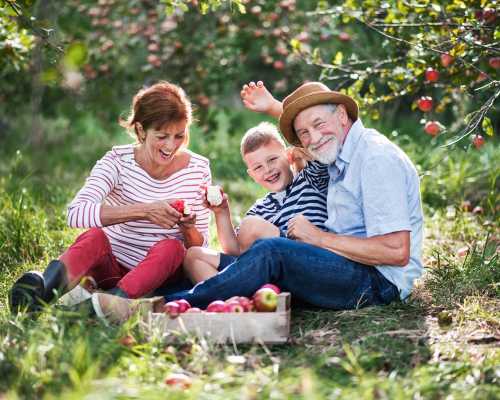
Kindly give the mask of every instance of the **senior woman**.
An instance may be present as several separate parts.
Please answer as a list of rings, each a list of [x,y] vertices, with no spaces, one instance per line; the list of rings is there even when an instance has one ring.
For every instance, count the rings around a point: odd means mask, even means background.
[[[83,186],[68,207],[67,221],[69,226],[77,228],[89,228],[56,260],[51,261],[44,272],[27,272],[16,281],[10,292],[10,305],[12,313],[20,310],[37,311],[44,304],[72,288],[85,276],[93,277],[100,289],[111,289],[112,293],[126,298],[138,298],[150,293],[175,275],[183,260],[186,248],[207,244],[209,211],[203,206],[202,187],[211,184],[209,160],[187,149],[189,136],[188,129],[192,119],[192,111],[190,102],[181,88],[168,82],[160,82],[137,93],[134,98],[129,119],[120,123],[137,138],[137,143],[114,147],[97,162]],[[186,216],[170,205],[174,199],[181,199],[190,206],[191,213]]]

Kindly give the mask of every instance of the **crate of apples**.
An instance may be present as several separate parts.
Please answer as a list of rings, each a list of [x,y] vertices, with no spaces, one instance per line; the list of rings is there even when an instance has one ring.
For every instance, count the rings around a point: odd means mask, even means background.
[[[283,343],[288,340],[290,327],[290,293],[283,293],[276,285],[266,284],[257,290],[251,298],[243,296],[235,296],[225,300],[216,300],[210,303],[204,310],[192,306],[184,299],[168,302],[163,307],[163,313],[151,313],[147,324],[151,329],[167,331],[178,331],[192,333],[209,338],[219,343],[227,342],[242,343],[258,342],[271,343]]]

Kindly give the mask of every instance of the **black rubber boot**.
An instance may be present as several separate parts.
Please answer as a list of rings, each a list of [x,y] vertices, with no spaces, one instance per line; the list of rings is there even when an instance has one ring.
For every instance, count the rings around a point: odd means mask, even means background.
[[[14,284],[9,294],[9,302],[11,311],[14,315],[21,311],[33,312],[40,311],[45,303],[49,303],[54,299],[56,291],[60,295],[67,290],[68,283],[67,278],[66,268],[63,263],[58,260],[54,260],[49,263],[47,269],[42,273],[35,271],[25,272]]]
[[[54,260],[49,263],[47,269],[43,272],[44,284],[44,290],[43,301],[46,303],[50,303],[55,298],[56,294],[60,296],[67,291],[68,283],[66,268],[62,262],[58,260]]]
[[[44,287],[44,282],[43,275],[39,272],[35,271],[31,271],[23,274],[14,284],[9,293],[9,302],[11,313],[16,314],[22,311],[33,312],[39,311],[43,307]]]

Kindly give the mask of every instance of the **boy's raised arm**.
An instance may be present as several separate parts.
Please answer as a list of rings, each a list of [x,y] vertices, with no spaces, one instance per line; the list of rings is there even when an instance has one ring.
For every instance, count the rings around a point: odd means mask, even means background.
[[[244,85],[240,93],[244,106],[252,111],[264,113],[276,118],[279,118],[283,110],[282,103],[273,97],[264,85],[262,81],[258,81],[257,83],[253,82]]]

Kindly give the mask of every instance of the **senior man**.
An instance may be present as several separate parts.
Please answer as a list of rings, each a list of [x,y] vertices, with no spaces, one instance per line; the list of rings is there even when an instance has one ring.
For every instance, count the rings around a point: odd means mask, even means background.
[[[192,289],[165,296],[166,301],[185,298],[193,305],[204,307],[215,299],[226,299],[235,295],[250,295],[265,283],[274,283],[300,300],[316,306],[335,309],[350,309],[371,305],[387,304],[399,298],[404,299],[410,294],[414,281],[422,272],[421,254],[423,221],[418,176],[413,164],[401,149],[375,130],[365,128],[358,116],[358,106],[351,97],[332,91],[320,82],[311,82],[301,86],[284,99],[279,123],[281,131],[290,144],[304,147],[318,160],[329,164],[330,179],[327,204],[328,208],[327,233],[317,228],[300,214],[289,222],[289,238],[261,239],[219,274],[197,285]]]

